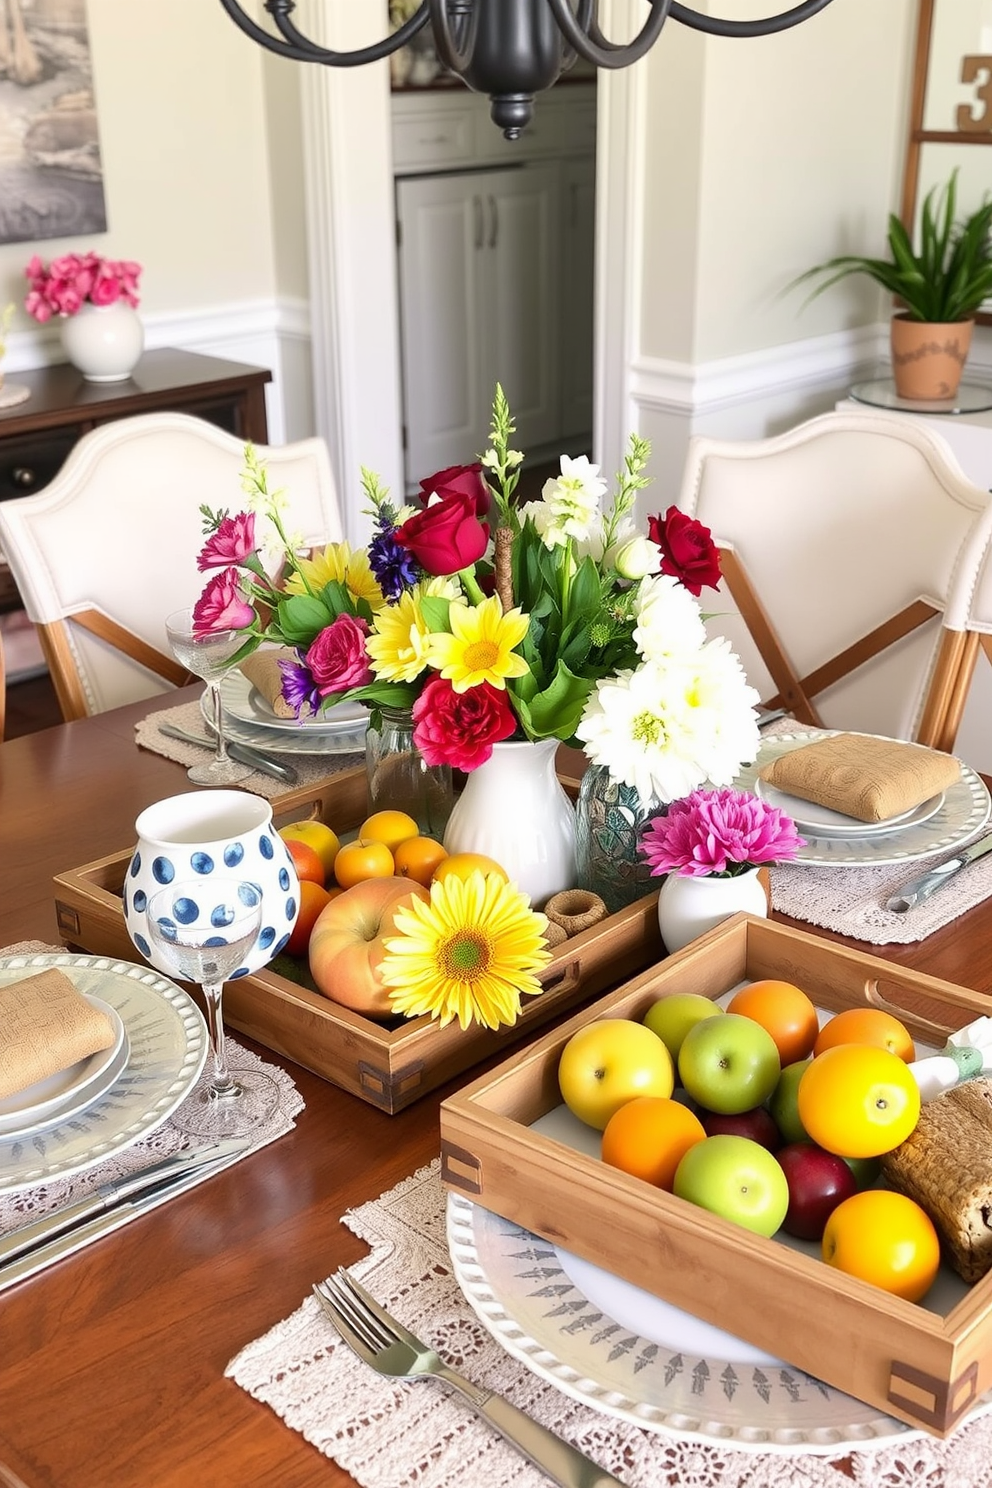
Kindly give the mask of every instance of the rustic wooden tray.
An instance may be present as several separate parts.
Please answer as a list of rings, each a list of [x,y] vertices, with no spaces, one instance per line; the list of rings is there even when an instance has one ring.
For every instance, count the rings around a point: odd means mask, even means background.
[[[894,1010],[920,1042],[942,1048],[947,1034],[989,1010],[988,998],[772,922],[739,914],[685,949],[639,975],[444,1101],[441,1107],[442,1173],[447,1186],[475,1202],[870,1404],[940,1437],[947,1434],[992,1383],[992,1272],[941,1315],[850,1277],[780,1240],[761,1238],[600,1162],[531,1127],[561,1104],[557,1076],[560,1054],[571,1035],[593,1017],[641,1017],[654,1000],[678,991],[717,997],[755,978],[775,977],[797,983],[825,1010],[871,1005]]]
[[[560,946],[541,978],[545,991],[538,997],[524,999],[523,1013],[514,1026],[494,1031],[474,1026],[463,1032],[456,1023],[442,1029],[424,1015],[387,1028],[269,970],[227,984],[224,995],[225,1023],[392,1115],[429,1091],[633,974],[663,954],[657,920],[657,891]],[[138,959],[123,920],[122,887],[131,847],[57,876],[54,881],[58,926],[65,941],[93,953]],[[320,788],[288,793],[273,804],[277,825],[313,815],[325,821],[343,836],[357,827],[367,814],[366,773],[362,765],[332,776]]]

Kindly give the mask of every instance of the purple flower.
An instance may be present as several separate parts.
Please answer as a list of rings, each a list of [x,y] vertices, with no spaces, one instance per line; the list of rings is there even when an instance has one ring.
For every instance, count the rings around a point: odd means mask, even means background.
[[[280,659],[278,663],[282,678],[282,697],[299,718],[316,714],[320,709],[321,697],[310,671],[303,662],[293,662]]]
[[[395,539],[395,526],[382,520],[380,533],[369,544],[368,553],[370,567],[387,599],[397,599],[403,591],[413,585],[420,575],[419,566],[411,554]]]
[[[730,789],[700,790],[668,806],[666,814],[654,817],[643,831],[640,849],[654,876],[675,872],[688,876],[735,876],[757,865],[792,859],[805,842],[797,836],[794,822],[780,810],[765,805],[755,795]]]

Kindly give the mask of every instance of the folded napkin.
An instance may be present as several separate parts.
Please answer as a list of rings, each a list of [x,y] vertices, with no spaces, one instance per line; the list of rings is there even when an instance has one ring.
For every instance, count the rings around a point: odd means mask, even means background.
[[[17,1093],[35,1083],[113,1044],[115,1036],[113,1025],[104,1012],[92,1006],[61,971],[51,968],[0,988],[0,1100]]]
[[[239,669],[269,704],[278,718],[296,718],[296,713],[282,696],[282,676],[279,666],[279,660],[292,660],[295,654],[286,647],[258,650],[241,663]]]
[[[909,810],[953,785],[960,777],[960,764],[953,756],[920,746],[866,735],[839,734],[793,750],[758,770],[760,778],[786,793],[866,822],[884,821]]]

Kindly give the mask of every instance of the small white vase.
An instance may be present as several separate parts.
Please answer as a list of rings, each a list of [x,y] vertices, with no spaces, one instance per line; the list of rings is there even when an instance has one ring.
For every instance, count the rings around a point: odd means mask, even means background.
[[[534,742],[522,741],[495,743],[490,760],[469,774],[464,791],[454,807],[444,835],[444,845],[448,852],[478,852],[494,859],[537,909],[556,893],[575,886],[575,810],[555,774],[556,738]]]
[[[68,359],[88,381],[104,383],[127,380],[140,358],[144,344],[144,331],[142,322],[135,308],[121,300],[111,305],[98,306],[88,302],[83,304],[77,313],[63,320],[61,334],[63,348]]]
[[[697,877],[671,873],[664,879],[659,893],[658,914],[661,935],[668,954],[673,953],[739,911],[745,911],[758,916],[767,917],[768,905],[765,889],[759,877],[760,869],[755,867],[740,875],[728,878],[714,877]]]

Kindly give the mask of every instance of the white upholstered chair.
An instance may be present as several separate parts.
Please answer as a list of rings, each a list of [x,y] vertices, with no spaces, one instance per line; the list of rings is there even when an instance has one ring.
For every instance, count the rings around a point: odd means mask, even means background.
[[[108,423],[83,436],[54,480],[39,493],[0,504],[0,548],[8,561],[29,617],[36,625],[64,718],[82,717],[167,690],[189,678],[169,653],[164,626],[166,614],[197,599],[207,578],[196,569],[196,558],[203,541],[201,505],[235,511],[245,509],[240,477],[244,462],[244,442],[200,419],[180,413],[155,413]],[[318,438],[283,446],[262,446],[258,452],[268,466],[270,490],[284,488],[289,502],[288,525],[308,545],[340,539],[343,532],[326,447]]]
[[[829,413],[772,438],[746,442],[691,439],[678,505],[709,527],[721,551],[723,578],[718,595],[704,589],[700,602],[709,616],[709,632],[730,638],[765,705],[784,707],[801,722],[917,740],[941,749],[953,749],[979,642],[968,623],[972,592],[990,542],[992,498],[967,479],[941,437],[909,420],[866,411]]]

